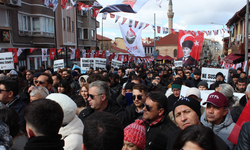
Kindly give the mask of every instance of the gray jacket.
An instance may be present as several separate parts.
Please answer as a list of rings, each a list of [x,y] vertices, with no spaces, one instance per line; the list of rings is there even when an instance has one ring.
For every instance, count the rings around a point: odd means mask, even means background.
[[[232,119],[230,112],[229,110],[228,112],[225,119],[221,124],[217,125],[209,123],[208,122],[207,118],[206,117],[206,112],[205,110],[201,117],[201,122],[203,125],[208,127],[212,129],[216,135],[217,135],[228,145],[231,150],[234,150],[235,149],[235,145],[231,142],[227,140],[229,136],[235,125],[235,124]]]

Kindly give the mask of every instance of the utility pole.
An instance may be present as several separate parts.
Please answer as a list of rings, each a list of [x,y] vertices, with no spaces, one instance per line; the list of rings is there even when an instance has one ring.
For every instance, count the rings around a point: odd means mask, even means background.
[[[245,71],[247,76],[248,76],[248,38],[249,24],[249,0],[247,0],[246,7],[245,23],[245,55],[246,69]]]
[[[102,41],[101,50],[103,50],[103,16],[102,19]]]
[[[156,55],[156,29],[154,31],[154,48],[152,53],[154,53],[152,54]],[[156,14],[154,12],[154,23],[155,29],[156,27]],[[153,56],[155,57],[157,56]],[[157,58],[155,58],[155,59],[156,59]]]

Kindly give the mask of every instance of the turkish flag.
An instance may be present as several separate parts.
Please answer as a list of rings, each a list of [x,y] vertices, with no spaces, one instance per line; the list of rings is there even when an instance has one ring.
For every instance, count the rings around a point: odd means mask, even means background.
[[[121,61],[122,59],[122,55],[118,55],[118,59],[117,60]]]
[[[122,25],[126,22],[127,18],[123,17],[123,20],[121,25]]]
[[[91,53],[90,55],[91,51],[89,50],[88,51],[87,49],[86,58],[90,58],[90,57]]]
[[[175,34],[175,30],[173,29],[171,29],[172,33]]]
[[[161,26],[157,26],[157,32],[160,33],[161,31]]]
[[[75,58],[79,58],[80,54],[80,49],[76,49],[75,54]]]
[[[100,10],[101,9],[94,8],[93,18],[94,16],[96,18]]]
[[[51,48],[50,51],[50,60],[54,60],[54,57],[56,52],[56,48]]]
[[[134,26],[134,28],[136,28],[139,22],[140,21],[135,21]]]
[[[30,48],[30,53],[32,53],[34,51],[38,49],[39,48]]]
[[[191,35],[193,34],[187,33],[187,32],[183,30],[179,30],[178,45],[177,56],[177,60],[179,60],[183,61],[183,66],[194,66],[198,65],[198,63],[202,47],[204,35],[204,33],[202,33],[196,36]]]
[[[84,3],[78,2],[78,10],[82,10],[85,11],[86,9],[86,5]]]
[[[128,61],[131,62],[132,62],[132,57],[130,56],[128,56]]]
[[[18,63],[17,50],[17,48],[8,48],[8,51],[11,52],[12,52],[13,61],[14,63]]]
[[[96,50],[94,56],[94,58],[98,58],[99,56],[99,50]]]
[[[128,60],[128,55],[124,55],[124,62],[127,62]]]
[[[61,6],[63,10],[64,9],[66,8],[66,4],[68,0],[62,0],[61,4],[62,2]]]
[[[102,52],[101,58],[106,58],[106,51],[104,49]]]
[[[110,18],[115,18],[115,14],[110,13]]]

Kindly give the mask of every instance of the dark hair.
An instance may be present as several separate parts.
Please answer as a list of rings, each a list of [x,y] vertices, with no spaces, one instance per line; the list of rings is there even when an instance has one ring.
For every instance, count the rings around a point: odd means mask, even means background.
[[[27,69],[26,68],[25,66],[21,66],[20,68],[19,66],[19,71],[22,72]]]
[[[164,93],[159,91],[155,91],[155,92],[152,91],[148,93],[148,97],[153,101],[158,103],[158,109],[163,108],[164,108],[164,112],[167,112],[167,106],[168,108],[167,104],[168,106],[168,100]]]
[[[92,114],[88,117],[84,123],[83,142],[87,150],[121,150],[123,146],[124,133],[122,124],[121,123],[118,119],[117,117],[110,113],[101,111],[103,112],[96,112]]]
[[[216,147],[215,135],[213,131],[209,128],[202,125],[193,125],[184,129],[179,135],[175,141],[173,146],[173,150],[178,150],[182,149],[186,142],[192,142],[198,145],[205,150],[218,150],[217,145]]]
[[[46,73],[41,73],[42,74],[39,76],[43,75],[48,77],[46,81],[49,83],[47,84],[53,84],[53,80],[51,76],[52,75],[50,75]]]
[[[58,133],[63,121],[63,111],[60,105],[54,101],[47,99],[39,99],[37,100],[32,102],[27,105],[24,111],[24,117],[26,121],[26,123],[31,125],[31,126],[36,129],[34,130],[38,133],[46,135],[54,135],[58,134]]]
[[[111,79],[115,79],[113,80],[118,79],[119,79],[119,75],[114,73],[111,75]]]
[[[86,107],[86,103],[82,96],[80,95],[74,95],[70,97],[72,98],[71,99],[76,103],[77,107]]]
[[[103,81],[105,81],[106,83],[105,77],[103,75],[99,74],[92,74],[88,77],[87,81],[89,84],[93,82],[98,80]]]
[[[121,72],[125,74],[125,70],[126,69],[122,68],[117,69],[122,71]]]
[[[247,83],[246,79],[242,78],[239,78],[237,82],[237,84],[242,83]]]
[[[7,126],[8,124],[8,126],[10,130],[10,135],[14,138],[19,132],[20,128],[19,121],[20,119],[16,111],[11,108],[7,107],[3,107],[5,108],[0,109],[0,120],[2,120]]]
[[[9,80],[0,80],[0,84],[4,85],[6,90],[9,91],[13,91],[13,96],[16,96],[19,92],[19,85],[17,81],[12,79],[7,79]]]
[[[142,83],[138,83],[140,84],[135,84],[133,87],[133,91],[135,89],[140,91],[140,92],[144,91],[144,92],[147,96],[148,90],[148,89],[146,85]]]
[[[81,70],[78,68],[73,69],[76,70],[81,74]]]
[[[58,80],[59,80],[63,79],[61,77],[61,75],[56,72],[55,72],[51,74],[53,75],[51,76],[56,76]],[[53,79],[52,78],[52,80],[53,80]]]
[[[146,73],[142,72],[144,73],[140,73],[139,76],[140,78],[144,80],[144,78],[145,80],[147,76]]]
[[[142,83],[142,82],[141,78],[135,75],[135,76],[132,77],[132,80],[136,80],[140,82],[138,83]]]
[[[32,70],[28,70],[27,72],[26,70],[26,73],[29,72],[33,75],[34,75],[34,72]]]
[[[58,87],[64,87],[65,90],[64,90],[63,94],[65,94],[69,96],[69,97],[74,94],[75,94],[75,92],[73,88],[72,89],[68,81],[66,80],[61,80],[60,82],[59,80]]]

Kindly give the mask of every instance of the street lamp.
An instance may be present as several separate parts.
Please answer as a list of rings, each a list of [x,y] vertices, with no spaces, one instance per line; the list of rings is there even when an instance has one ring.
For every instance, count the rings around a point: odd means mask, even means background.
[[[224,30],[223,32],[223,38],[222,51],[224,52]],[[214,24],[221,25],[223,26],[223,31],[225,28],[224,29],[224,24],[220,24],[212,22],[210,22],[210,24]],[[218,61],[219,61],[219,60],[218,59]]]

